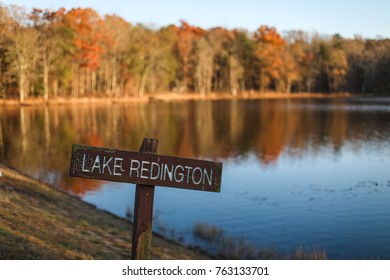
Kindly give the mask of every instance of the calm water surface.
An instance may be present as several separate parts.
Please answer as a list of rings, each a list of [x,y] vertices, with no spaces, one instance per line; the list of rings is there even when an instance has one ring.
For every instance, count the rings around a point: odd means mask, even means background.
[[[330,259],[368,259],[375,258],[390,259],[390,98],[352,98],[348,99],[315,99],[194,102],[98,105],[84,105],[61,107],[0,109],[0,160],[12,165],[35,177],[57,185],[89,202],[123,217],[133,212],[135,185],[68,178],[71,145],[76,143],[138,151],[143,137],[159,138],[159,154],[223,161],[224,165],[221,194],[160,187],[155,189],[154,230],[162,234],[211,251],[217,250],[212,245],[193,234],[195,225],[199,224],[220,229],[224,236],[236,242],[240,240],[261,247],[274,248],[281,252],[292,252],[299,248],[323,248]]]

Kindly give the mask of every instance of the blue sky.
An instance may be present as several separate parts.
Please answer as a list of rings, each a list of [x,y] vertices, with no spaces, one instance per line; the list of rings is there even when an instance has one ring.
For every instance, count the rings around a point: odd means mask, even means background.
[[[62,6],[68,9],[76,7],[90,7],[102,14],[117,14],[132,23],[154,24],[158,27],[173,24],[179,24],[179,19],[184,19],[191,24],[207,29],[213,27],[220,26],[228,28],[243,28],[254,32],[260,25],[265,24],[276,27],[280,32],[296,29],[328,35],[339,33],[344,37],[351,38],[355,35],[360,35],[366,38],[375,38],[379,36],[390,39],[390,0],[310,0],[283,1],[279,0],[159,0],[71,0],[66,1],[60,0],[43,0],[39,1],[15,0],[0,0],[0,2],[7,5],[14,4],[21,5],[29,8],[33,7],[57,9]]]

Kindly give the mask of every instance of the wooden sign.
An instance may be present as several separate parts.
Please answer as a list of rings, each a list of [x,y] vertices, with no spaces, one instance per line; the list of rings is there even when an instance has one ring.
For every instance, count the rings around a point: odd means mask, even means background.
[[[216,192],[220,192],[222,167],[222,163],[202,160],[198,160],[153,154],[118,150],[73,144],[70,172],[70,176],[121,182],[125,182],[137,184],[162,186]]]
[[[152,236],[152,220],[154,197],[154,185],[214,192],[220,192],[221,185],[222,163],[209,161],[180,158],[168,156],[157,155],[158,140],[154,139],[144,138],[139,152],[134,152],[73,144],[70,171],[70,176],[113,181],[133,183],[137,184],[135,193],[134,214],[131,259],[149,259]]]

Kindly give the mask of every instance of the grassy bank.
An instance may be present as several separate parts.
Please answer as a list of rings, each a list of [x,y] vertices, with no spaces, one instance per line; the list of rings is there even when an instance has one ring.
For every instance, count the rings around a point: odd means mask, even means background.
[[[70,196],[47,185],[36,181],[14,170],[0,164],[0,259],[130,259],[131,245],[131,224],[125,220],[99,210],[92,206],[83,202],[77,198]],[[207,259],[209,256],[158,236],[154,236],[151,255],[153,259]]]
[[[132,226],[129,222],[106,212],[101,211],[77,198],[62,192],[22,174],[18,171],[0,164],[0,260],[9,259],[130,259]],[[223,259],[326,259],[325,251],[318,249],[310,250],[299,248],[290,254],[281,253],[271,248],[261,248],[243,240],[236,240],[225,236],[222,230],[208,224],[196,224],[194,228],[194,236],[213,250],[214,258]],[[196,249],[187,247],[157,235],[153,235],[151,259],[178,259],[182,260],[191,259],[209,259],[210,256]]]

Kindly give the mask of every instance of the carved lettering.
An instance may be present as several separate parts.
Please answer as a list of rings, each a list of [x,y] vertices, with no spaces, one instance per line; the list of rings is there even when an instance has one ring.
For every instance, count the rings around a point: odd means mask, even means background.
[[[123,172],[122,168],[123,158],[115,158],[114,160],[113,175],[117,176],[121,176],[122,174],[122,170]],[[118,172],[118,167],[119,168],[120,168],[118,173],[117,170]]]
[[[194,169],[192,173],[192,179],[193,183],[197,185],[201,183],[203,178],[203,173],[201,168],[198,167],[194,168]],[[199,174],[199,178],[197,182],[195,179],[196,171],[200,171],[198,172]]]
[[[184,167],[182,165],[178,165],[175,167],[174,174],[174,178],[176,182],[183,182],[184,176]],[[179,171],[178,173],[178,169],[181,169],[180,173]],[[179,176],[179,180],[177,176],[177,174]]]
[[[150,178],[150,174],[149,172],[149,176],[145,175],[144,176],[144,172],[150,171],[149,170],[149,169],[145,167],[148,165],[150,165],[150,162],[146,161],[142,161],[141,168],[141,173],[140,178],[146,179]]]
[[[82,171],[85,172],[90,172],[90,170],[86,169],[85,166],[86,158],[86,154],[83,155],[83,156]]]
[[[160,174],[160,165],[158,163],[154,162],[152,162],[151,165],[150,175],[149,178],[154,180],[158,179],[158,178]],[[156,174],[154,177],[153,174],[154,170],[156,170]]]
[[[111,176],[112,173],[109,165],[110,161],[114,158],[110,157],[108,161],[106,161],[106,156],[104,156],[103,161],[102,173],[104,174],[105,172],[106,167],[108,171],[108,172]]]
[[[132,177],[132,172],[135,171],[136,171],[137,174],[136,177],[139,177],[139,171],[140,165],[140,161],[132,159],[130,165],[130,171],[129,176]],[[138,166],[134,167],[135,163]]]
[[[193,160],[164,156],[151,156],[130,152],[98,148],[94,150],[93,147],[88,147],[77,153],[72,161],[71,176],[77,176],[98,179],[104,179],[113,181],[155,185],[160,186],[165,186],[212,191],[219,191],[220,187],[221,174],[222,164],[199,160]]]
[[[96,168],[98,169],[99,173],[103,173],[101,172],[100,163],[100,158],[101,157],[97,156],[96,157],[91,170],[91,173],[93,173]]]

